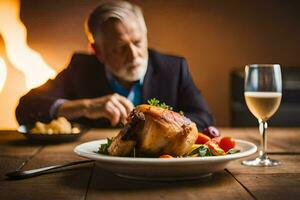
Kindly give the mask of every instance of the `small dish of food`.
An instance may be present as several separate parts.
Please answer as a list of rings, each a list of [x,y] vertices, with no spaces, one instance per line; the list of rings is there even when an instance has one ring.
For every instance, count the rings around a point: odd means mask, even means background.
[[[79,124],[71,124],[67,119],[63,117],[58,117],[60,118],[54,119],[49,123],[36,122],[34,126],[30,126],[22,125],[18,128],[18,131],[31,141],[36,142],[51,142],[55,143],[72,141],[77,139],[83,135],[87,130],[87,128]]]
[[[228,137],[221,137],[217,129],[212,127],[206,129],[201,133],[198,132],[196,124],[182,114],[173,111],[167,106],[158,104],[154,105],[148,105],[144,104],[136,107],[128,117],[128,121],[118,135],[113,138],[88,142],[77,146],[73,151],[80,156],[94,160],[98,166],[114,173],[120,176],[130,178],[152,180],[180,180],[193,179],[209,175],[214,172],[224,169],[228,162],[240,158],[251,155],[256,152],[257,148],[253,143]]]

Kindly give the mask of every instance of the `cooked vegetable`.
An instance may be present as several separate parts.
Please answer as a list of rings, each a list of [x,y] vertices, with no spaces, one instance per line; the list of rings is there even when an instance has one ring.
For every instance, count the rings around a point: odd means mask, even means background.
[[[173,156],[166,154],[162,155],[158,158],[175,158]]]
[[[211,151],[213,155],[217,156],[224,155],[226,154],[223,149],[220,148],[216,143],[212,141],[208,141],[206,144],[209,148]]]
[[[213,155],[211,149],[206,145],[202,145],[200,146],[198,152],[199,150],[199,155],[200,157],[211,156]]]
[[[101,144],[99,148],[98,153],[105,154],[107,155],[108,153],[108,149],[112,142],[112,139],[108,138],[107,139],[107,143],[105,144]]]
[[[201,132],[203,133],[211,138],[219,137],[220,135],[220,133],[217,128],[213,127],[214,126],[210,126],[206,128]]]
[[[198,152],[198,148],[202,145],[196,144],[192,145],[192,146],[188,154],[189,155],[197,154]]]
[[[210,140],[212,139],[206,135],[202,133],[198,133],[198,138],[197,136],[196,144],[204,144]]]
[[[240,150],[236,149],[230,149],[230,150],[225,153],[228,154],[234,154],[240,152]]]
[[[213,138],[212,137],[212,141],[219,145],[220,142],[222,138],[221,136]]]
[[[229,151],[229,150],[234,148],[235,146],[235,140],[231,137],[225,136],[227,137],[223,137],[220,141],[219,145],[225,152]]]

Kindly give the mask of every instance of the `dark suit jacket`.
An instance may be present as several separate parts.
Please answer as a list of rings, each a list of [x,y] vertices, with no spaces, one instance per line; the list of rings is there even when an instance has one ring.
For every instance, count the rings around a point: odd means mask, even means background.
[[[74,54],[68,67],[58,74],[54,80],[50,80],[40,87],[33,89],[20,99],[19,105],[16,110],[16,116],[19,124],[32,124],[38,121],[48,122],[51,120],[49,112],[51,105],[59,98],[67,99],[71,100],[85,98],[93,98],[114,93],[105,74],[104,65],[98,61],[94,55],[78,54]],[[202,130],[203,128],[213,124],[213,118],[203,97],[194,84],[190,75],[185,58],[161,54],[153,50],[149,50],[149,57],[148,68],[144,79],[144,83],[142,89],[142,102],[146,103],[148,99],[155,98],[173,107],[174,111],[183,111],[185,115],[197,124],[198,129]],[[76,121],[94,127],[109,127],[110,123],[105,119],[93,120],[82,118]]]

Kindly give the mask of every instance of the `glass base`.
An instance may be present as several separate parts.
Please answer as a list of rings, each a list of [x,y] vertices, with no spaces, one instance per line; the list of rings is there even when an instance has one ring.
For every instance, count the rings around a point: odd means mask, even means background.
[[[256,159],[252,160],[248,160],[242,161],[242,164],[248,166],[252,166],[256,167],[254,166],[263,167],[268,167],[277,166],[281,164],[280,161],[274,160],[268,158],[264,158],[258,157]]]

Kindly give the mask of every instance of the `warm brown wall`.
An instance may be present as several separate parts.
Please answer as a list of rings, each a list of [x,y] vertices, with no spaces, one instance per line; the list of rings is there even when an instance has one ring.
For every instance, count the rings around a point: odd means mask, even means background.
[[[217,120],[217,124],[224,126],[229,125],[229,72],[236,67],[242,67],[248,63],[279,63],[283,66],[300,66],[300,60],[298,55],[300,51],[300,12],[300,3],[296,1],[282,1],[268,0],[262,1],[238,0],[234,1],[206,0],[133,0],[143,7],[148,28],[149,46],[161,51],[179,55],[187,58],[194,81],[206,98]],[[79,0],[57,1],[45,0],[41,1],[25,0],[22,3],[22,18],[28,30],[28,40],[31,47],[41,53],[44,57],[57,71],[61,70],[74,50],[85,50],[87,46],[87,41],[85,37],[82,24],[85,17],[93,7],[97,5],[99,1],[93,0],[85,1]]]

